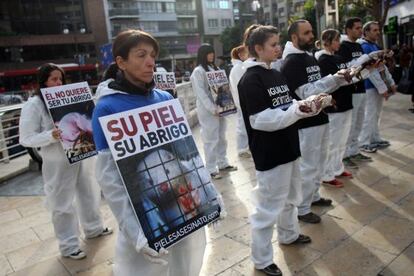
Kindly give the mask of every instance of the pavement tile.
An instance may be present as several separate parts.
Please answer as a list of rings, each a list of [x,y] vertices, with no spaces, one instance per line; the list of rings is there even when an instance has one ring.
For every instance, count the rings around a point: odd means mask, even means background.
[[[337,206],[333,209],[326,213],[327,215],[357,223],[363,224],[363,225],[368,223],[377,217],[381,214],[387,209],[387,205],[379,201],[365,193],[360,195],[352,196],[341,204]]]
[[[397,256],[395,255],[363,245],[351,239],[349,239],[324,255],[322,257],[306,267],[302,272],[306,275],[349,276],[347,275],[358,276],[376,275]]]
[[[4,211],[0,213],[0,219],[1,223],[3,223],[19,219],[22,217],[19,212],[15,209],[10,210]]]
[[[29,228],[49,222],[50,222],[50,215],[46,212],[40,212],[42,213],[37,213],[30,216],[19,219],[0,224],[0,236],[4,236],[22,231]]]
[[[228,233],[233,231],[247,224],[246,220],[241,220],[228,215],[224,220],[220,220],[217,225],[213,225],[209,227],[207,227],[207,237],[212,240],[217,239],[223,236]]]
[[[47,240],[51,238],[54,238],[55,236],[53,225],[51,222],[47,222],[49,223],[46,223],[32,227],[33,231],[37,234],[41,241],[42,240]]]
[[[386,216],[381,216],[363,228],[352,236],[355,241],[368,246],[374,248],[396,255],[397,255],[401,252],[414,241],[414,222],[394,217]]]
[[[321,256],[320,252],[313,249],[306,245],[278,246],[278,244],[274,242],[273,246],[274,254],[274,261],[282,271],[284,276],[290,275],[294,275],[307,266],[313,262]],[[254,266],[250,258],[246,258],[243,262],[235,265],[232,269],[237,271],[244,275],[265,275],[260,272],[255,270]]]
[[[27,229],[27,230],[4,236],[0,236],[0,247],[2,250],[3,254],[11,252],[23,247],[27,246],[31,244],[39,242],[39,238],[38,237],[32,229]]]
[[[10,276],[38,276],[42,275],[53,276],[64,276],[68,275],[69,276],[70,274],[59,261],[57,257],[53,257],[45,261],[39,262],[33,265],[21,270],[19,270],[9,275]]]
[[[22,216],[25,217],[35,214],[39,212],[48,212],[44,205],[44,204],[43,200],[42,201],[36,202],[35,203],[24,206],[17,208],[17,209]],[[43,197],[41,198],[43,199]]]
[[[378,182],[371,186],[374,191],[380,193],[383,197],[392,202],[396,203],[398,202],[412,192],[414,189],[411,177],[412,178],[413,176],[400,170],[399,170],[388,176],[382,179]]]
[[[324,215],[320,224],[303,224],[301,228],[301,232],[311,237],[313,242],[308,246],[319,251],[325,253],[337,246],[363,227],[361,224],[348,221]]]
[[[215,240],[208,244],[205,252],[205,256],[202,269],[200,275],[205,276],[215,275],[224,271],[232,266],[236,263],[248,257],[250,253],[250,248],[244,245],[226,237],[222,237]]]
[[[48,240],[35,243],[6,254],[6,256],[15,271],[17,271],[30,266],[35,265],[35,264],[46,260],[56,256],[60,255],[58,247],[58,243],[56,239],[53,238]]]
[[[102,237],[81,242],[81,247],[87,255],[86,259],[78,260],[73,260],[69,258],[60,257],[60,260],[68,271],[72,274],[74,274],[87,271],[90,268],[96,265],[98,265],[110,259],[114,256],[116,239],[116,235],[112,234],[112,235]]]
[[[389,208],[386,212],[387,215],[395,216],[409,220],[414,222],[414,192],[413,192],[398,203],[399,205],[395,208]]]
[[[111,276],[113,275],[112,268],[113,264],[112,261],[107,261],[102,263],[91,267],[86,270],[86,271],[79,272],[75,275],[82,276]]]
[[[225,236],[243,244],[247,245],[245,246],[250,246],[251,242],[251,229],[250,224],[246,224],[240,228],[226,234]],[[274,230],[272,238],[272,242],[276,242],[277,240],[277,230],[275,227]]]
[[[236,218],[245,220],[247,221],[249,217],[249,213],[253,208],[252,204],[249,202],[245,202],[237,205],[234,205],[230,207],[226,207],[226,210],[228,214],[229,215]]]
[[[0,254],[0,275],[2,276],[7,274],[13,272],[13,270],[5,255],[4,254]]]
[[[414,244],[411,244],[407,249],[403,251],[400,255],[387,266],[381,273],[382,276],[411,276],[413,275],[414,267]]]

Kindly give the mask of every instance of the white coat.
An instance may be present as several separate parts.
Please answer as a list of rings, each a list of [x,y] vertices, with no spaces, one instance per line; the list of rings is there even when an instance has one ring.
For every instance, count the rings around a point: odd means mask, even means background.
[[[136,217],[123,184],[114,160],[109,149],[99,151],[97,159],[95,174],[110,208],[119,225],[119,231],[115,251],[115,259],[113,271],[116,276],[144,275],[147,276],[155,275],[164,276],[194,276],[199,274],[202,264],[206,243],[205,230],[201,229],[192,234],[168,249],[169,253],[167,256],[162,256],[164,260],[168,261],[168,265],[162,265],[150,262],[144,257],[143,248],[147,247],[148,242],[144,234],[142,227]],[[100,97],[111,94],[118,93],[124,93],[107,87],[108,82],[100,84],[97,93]]]
[[[237,86],[241,78],[245,72],[245,70],[243,67],[243,63],[241,60],[233,59],[232,61],[233,67],[230,72],[229,78],[230,86],[231,91],[234,102],[237,108],[237,125],[236,129],[237,139],[237,149],[239,154],[241,154],[248,151],[248,139],[246,130],[242,113],[240,108],[239,95]]]
[[[229,164],[226,156],[227,144],[225,135],[226,131],[226,118],[216,115],[217,107],[213,100],[207,80],[206,72],[200,64],[194,70],[190,78],[193,90],[196,96],[197,115],[201,128],[200,132],[203,143],[206,166],[207,170],[211,173],[217,173],[219,168],[226,168]],[[210,67],[210,71],[214,70]]]
[[[44,182],[44,189],[46,196],[46,205],[52,214],[52,220],[56,236],[59,242],[60,251],[63,256],[67,256],[75,252],[79,249],[79,244],[78,215],[86,237],[95,237],[103,231],[102,221],[99,212],[100,194],[98,189],[92,185],[91,172],[89,171],[91,159],[86,160],[70,165],[60,142],[52,137],[52,132],[54,125],[52,120],[39,96],[29,98],[27,103],[23,106],[19,125],[20,137],[20,144],[26,147],[41,147],[41,154],[43,159],[42,174]],[[75,197],[77,202],[79,212],[77,213],[73,205]]]

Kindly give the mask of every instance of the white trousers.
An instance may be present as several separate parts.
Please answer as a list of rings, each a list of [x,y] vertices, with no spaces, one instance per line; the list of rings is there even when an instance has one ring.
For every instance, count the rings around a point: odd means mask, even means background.
[[[379,133],[380,116],[382,111],[384,99],[382,95],[380,95],[376,89],[367,89],[366,94],[365,119],[364,118],[363,128],[359,137],[359,143],[362,147],[362,145],[366,145],[377,142],[382,140]]]
[[[120,276],[140,275],[149,276],[155,275],[160,276],[195,276],[199,275],[203,261],[204,254],[206,243],[205,229],[203,228],[195,232],[168,249],[169,253],[165,258],[168,262],[167,266],[152,263],[144,259],[143,255],[137,252],[132,244],[128,242],[121,231],[119,231],[116,247],[115,262],[113,270],[113,275]]]
[[[206,166],[207,170],[211,173],[219,172],[218,171],[219,168],[223,168],[229,165],[226,155],[227,143],[225,135],[226,133],[226,118],[213,115],[200,105],[197,105],[197,111],[198,119],[201,127],[200,131],[201,137],[203,144]]]
[[[355,155],[359,153],[359,147],[358,138],[361,132],[362,127],[364,122],[365,115],[366,95],[365,93],[352,94],[352,104],[353,102],[352,117],[351,128],[346,147],[344,158],[350,157]]]
[[[270,170],[264,171],[256,171],[257,183],[252,192],[252,201],[254,205],[254,210],[250,218],[252,233],[252,260],[256,268],[260,269],[264,268],[273,263],[273,251],[271,242],[275,223],[277,224],[278,238],[279,242],[285,244],[289,244],[297,239],[300,231],[298,222],[296,205],[300,202],[301,189],[299,165],[299,159],[292,162],[278,166]]]
[[[237,139],[237,149],[238,153],[241,153],[246,151],[249,149],[247,132],[246,129],[243,117],[243,115],[240,109],[238,109],[237,116],[237,127],[236,131]]]
[[[75,164],[70,165],[67,159],[60,143],[55,143],[43,148],[42,147],[43,160],[42,173],[45,184],[44,189],[46,196],[46,206],[51,213],[55,234],[58,240],[61,253],[64,256],[70,255],[79,249],[79,220],[86,237],[98,235],[103,229],[102,221],[99,210],[100,198],[100,191],[97,186],[93,184],[91,176],[93,169],[90,162],[94,161],[90,158]],[[76,210],[73,202],[76,201]]]
[[[305,215],[311,212],[311,203],[320,199],[319,189],[322,181],[323,172],[327,162],[329,145],[329,124],[325,124],[317,126],[301,129],[299,130],[300,146],[302,157],[300,163],[300,168],[302,188],[302,201],[298,207],[298,215]]]
[[[328,114],[329,118],[329,141],[328,161],[325,167],[323,178],[324,181],[330,181],[335,179],[335,177],[343,173],[345,169],[342,161],[345,153],[346,145],[349,135],[351,127],[352,117],[352,110],[347,110],[349,111]]]

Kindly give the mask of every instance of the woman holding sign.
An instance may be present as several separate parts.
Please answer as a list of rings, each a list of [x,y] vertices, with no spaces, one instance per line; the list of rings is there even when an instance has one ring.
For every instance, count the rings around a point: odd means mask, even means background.
[[[61,131],[55,127],[51,117],[48,112],[43,98],[39,90],[35,95],[29,99],[22,109],[19,127],[20,135],[20,144],[26,147],[40,147],[43,160],[42,173],[46,198],[46,205],[52,214],[52,221],[62,256],[74,259],[81,259],[86,257],[79,244],[78,215],[86,238],[92,238],[113,233],[111,229],[103,227],[99,211],[100,193],[94,190],[91,184],[90,172],[88,172],[87,160],[71,164],[69,163],[61,143]],[[58,86],[65,84],[65,77],[63,69],[53,64],[45,64],[38,69],[39,88],[44,88]],[[79,212],[75,211],[73,203],[76,196]]]
[[[206,167],[213,179],[221,179],[220,171],[233,171],[237,170],[237,167],[229,165],[226,155],[227,143],[225,135],[226,131],[226,117],[219,117],[219,108],[216,103],[213,95],[214,91],[209,85],[206,73],[211,71],[220,70],[214,63],[215,55],[213,47],[208,44],[204,44],[198,49],[197,60],[198,65],[194,70],[190,78],[193,89],[196,95],[197,113],[201,128],[201,136],[204,146],[204,150]]]
[[[204,229],[200,229],[173,246],[169,248],[170,254],[162,247],[158,252],[148,246],[148,241],[131,205],[128,195],[106,141],[104,133],[99,121],[100,117],[130,110],[173,99],[169,93],[154,88],[154,82],[153,77],[155,65],[155,59],[159,52],[158,42],[148,33],[137,30],[129,30],[119,33],[113,43],[113,55],[118,67],[118,71],[114,80],[101,83],[97,92],[99,98],[93,114],[93,130],[95,143],[99,153],[96,168],[96,176],[109,205],[118,222],[120,230],[116,247],[116,253],[114,269],[114,275],[178,275],[198,275],[201,268],[206,242]]]

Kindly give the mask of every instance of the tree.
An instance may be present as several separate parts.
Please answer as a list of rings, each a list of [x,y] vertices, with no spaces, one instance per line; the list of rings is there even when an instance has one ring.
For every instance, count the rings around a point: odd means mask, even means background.
[[[371,20],[379,22],[381,34],[385,23],[390,6],[391,0],[339,0],[340,10],[340,16],[344,21],[348,17],[356,16],[361,18],[365,22]]]
[[[226,28],[223,32],[220,37],[220,39],[223,45],[223,53],[226,54],[230,53],[231,50],[242,43],[242,34],[243,36],[242,30],[239,25],[234,25],[236,26]]]

